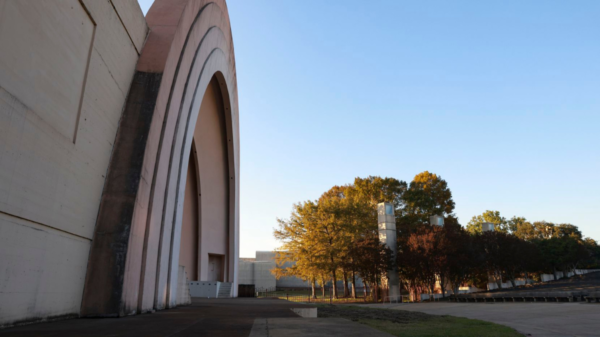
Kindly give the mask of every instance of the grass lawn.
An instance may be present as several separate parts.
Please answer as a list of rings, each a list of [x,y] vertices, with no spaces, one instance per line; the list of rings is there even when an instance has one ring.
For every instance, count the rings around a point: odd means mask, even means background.
[[[311,293],[311,289],[302,289],[298,290],[286,290],[272,291],[266,292],[260,291],[257,296],[260,298],[268,297],[269,298],[277,298],[291,301],[296,302],[302,302],[329,303],[330,299],[330,295],[329,289],[325,292],[325,297],[322,296],[322,292],[320,290],[316,292],[317,298],[309,300]],[[341,297],[337,299],[331,297],[331,301],[335,303],[364,303],[363,293],[361,291],[358,298],[345,298]]]
[[[453,336],[517,337],[522,335],[511,328],[493,323],[483,321],[451,316],[439,316],[410,311],[368,308],[356,306],[328,305],[318,305],[318,317],[340,317],[361,323],[396,336],[422,337]]]

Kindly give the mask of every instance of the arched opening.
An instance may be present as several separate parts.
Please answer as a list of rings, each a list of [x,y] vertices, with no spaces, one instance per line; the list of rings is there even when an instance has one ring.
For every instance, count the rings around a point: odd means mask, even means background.
[[[193,146],[189,156],[188,171],[187,170],[184,203],[184,209],[182,219],[181,243],[180,247],[179,264],[185,267],[187,273],[187,277],[191,280],[198,280],[198,274],[199,236],[199,190],[198,186],[196,158],[195,153],[196,151]]]
[[[179,264],[184,266],[190,280],[211,281],[228,281],[229,225],[229,166],[226,121],[222,95],[219,83],[214,76],[204,94],[194,132],[187,173],[182,221],[181,240]]]

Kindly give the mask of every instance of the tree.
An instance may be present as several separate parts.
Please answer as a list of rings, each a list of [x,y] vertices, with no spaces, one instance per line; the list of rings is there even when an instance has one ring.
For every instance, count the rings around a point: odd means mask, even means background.
[[[594,239],[590,238],[586,238],[581,242],[585,248],[589,253],[589,257],[582,262],[582,267],[590,269],[600,269],[600,247]]]
[[[370,176],[366,178],[355,178],[354,184],[349,186],[345,191],[345,195],[348,201],[348,210],[350,217],[346,220],[350,225],[347,230],[351,232],[352,241],[357,241],[364,238],[378,237],[377,218],[377,204],[381,202],[389,202],[394,205],[396,217],[402,213],[403,205],[403,201],[402,197],[406,190],[407,186],[406,182],[398,180],[394,178],[384,178],[376,176]],[[352,259],[345,259],[344,269],[351,278],[352,290],[352,296],[355,297],[356,291],[356,283],[354,265]],[[358,247],[350,245],[352,250]]]
[[[517,234],[516,233],[520,227],[527,223],[526,219],[527,218],[514,216],[509,220],[507,222],[508,231],[513,234]]]
[[[567,272],[576,269],[577,265],[590,257],[590,252],[585,247],[583,243],[572,237],[567,236],[561,237],[556,236],[548,239],[538,239],[534,241],[541,254],[544,269],[552,272],[556,280],[556,275],[558,271]]]
[[[538,238],[538,233],[537,235],[536,229],[530,222],[524,221],[523,222],[517,223],[515,224],[516,228],[512,231],[517,237],[523,240],[530,241]],[[512,224],[508,225],[512,227]]]
[[[315,239],[318,235],[317,219],[318,207],[314,202],[307,201],[303,203],[295,204],[291,216],[289,220],[277,219],[279,228],[274,231],[274,237],[283,243],[276,255],[276,267],[272,272],[277,278],[289,276],[295,276],[311,283],[313,299],[316,295],[315,290],[317,280],[320,274],[320,271],[325,264],[323,251],[319,250],[318,243]]]
[[[319,250],[326,261],[324,265],[331,275],[332,283],[333,297],[338,298],[337,285],[337,281],[341,275],[343,277],[345,293],[347,290],[347,277],[346,272],[343,268],[352,244],[353,234],[356,230],[352,228],[353,226],[353,210],[352,199],[346,198],[346,192],[349,186],[335,186],[320,197],[318,201],[318,213],[317,232],[320,234],[314,239],[317,243]]]
[[[532,225],[534,229],[534,236],[538,239],[547,239],[551,238],[555,236],[555,225],[552,223],[544,221],[537,221],[532,224]]]
[[[443,273],[443,269],[445,265],[445,256],[443,253],[443,237],[442,228],[435,226],[426,225],[419,228],[400,244],[398,258],[397,256],[398,269],[404,282],[414,290],[419,287],[423,287],[433,294],[438,277]]]
[[[373,296],[374,300],[378,302],[378,289],[381,278],[386,272],[392,268],[393,260],[393,253],[384,243],[380,242],[378,237],[374,235],[370,235],[359,239],[354,242],[354,248],[351,252],[350,255],[355,264],[356,270],[365,281],[372,286]]]
[[[486,210],[485,212],[480,215],[473,217],[469,222],[467,226],[467,231],[473,234],[482,233],[482,223],[493,223],[495,226],[495,231],[507,233],[508,231],[508,223],[506,219],[500,215],[499,211]]]
[[[580,241],[582,240],[582,234],[578,227],[571,224],[557,224],[559,225],[555,225],[555,233],[554,235],[558,237],[570,237]]]
[[[474,243],[474,237],[468,234],[461,226],[457,227],[444,227],[445,238],[444,253],[446,255],[445,262],[445,272],[446,278],[451,287],[454,294],[459,294],[459,287],[473,277],[483,263],[481,254],[477,251],[477,247]]]
[[[371,204],[371,206],[376,207],[378,203],[385,202],[389,202],[394,204],[396,210],[401,210],[403,206],[403,196],[407,188],[407,183],[403,181],[388,177],[382,178],[378,176],[370,176],[366,178],[355,178],[352,192],[354,196],[363,200]]]
[[[446,181],[439,176],[427,171],[425,171],[415,176],[408,189],[404,194],[403,199],[405,204],[405,208],[401,217],[397,219],[397,227],[405,233],[409,234],[413,232],[419,227],[424,224],[428,224],[430,216],[435,215],[440,215],[445,217],[447,222],[452,223],[457,223],[457,219],[453,213],[455,206],[451,192]]]
[[[498,257],[500,258],[499,265],[501,266],[503,279],[511,281],[513,287],[516,287],[515,280],[520,274],[526,271],[527,265],[524,261],[528,259],[527,253],[530,251],[530,244],[520,239],[514,235],[498,232],[497,236],[499,248],[504,253]]]
[[[502,276],[505,264],[503,260],[503,251],[501,245],[503,237],[505,233],[493,231],[488,231],[486,232],[478,233],[475,237],[478,242],[480,253],[483,259],[485,268],[488,274],[488,277],[494,280],[497,284],[498,288],[502,289]]]

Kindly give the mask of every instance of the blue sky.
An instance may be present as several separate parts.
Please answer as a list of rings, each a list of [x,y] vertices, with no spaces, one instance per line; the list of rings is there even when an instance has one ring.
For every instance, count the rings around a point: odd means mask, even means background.
[[[229,0],[228,5],[232,24],[238,76],[241,134],[241,256],[253,256],[255,251],[278,247],[272,235],[278,217],[288,218],[293,203],[315,198],[334,185],[351,183],[355,177],[372,175],[389,176],[408,181],[423,170],[433,171],[449,182],[456,204],[456,213],[464,226],[473,216],[488,210],[499,210],[504,217],[522,216],[531,221],[543,220],[578,225],[585,235],[600,241],[600,49],[599,32],[600,1],[349,1],[321,1]],[[145,12],[151,1],[139,0]]]

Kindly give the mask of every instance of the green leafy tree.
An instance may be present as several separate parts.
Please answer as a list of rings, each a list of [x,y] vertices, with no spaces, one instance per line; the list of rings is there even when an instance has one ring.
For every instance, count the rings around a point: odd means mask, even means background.
[[[600,269],[600,247],[594,239],[590,238],[586,238],[582,240],[582,244],[589,253],[589,257],[582,262],[582,267],[590,269]]]
[[[502,287],[502,277],[505,265],[504,255],[505,253],[502,248],[503,240],[506,234],[502,232],[492,231],[488,231],[476,234],[476,239],[480,248],[480,252],[482,255],[485,267],[489,277],[495,281],[500,290]]]
[[[308,201],[303,203],[295,204],[290,218],[286,220],[282,219],[277,219],[278,223],[278,228],[274,232],[274,237],[282,243],[278,252],[276,252],[276,263],[277,267],[271,271],[277,278],[293,276],[300,278],[311,283],[312,291],[312,297],[316,296],[315,290],[317,280],[320,275],[321,271],[327,263],[323,250],[318,246],[320,242],[316,239],[319,237],[318,228],[318,204]]]
[[[520,227],[527,223],[528,223],[526,219],[527,218],[514,216],[509,220],[507,221],[508,231],[511,233],[516,234],[519,228]]]
[[[467,226],[467,231],[473,234],[482,233],[482,223],[493,223],[495,226],[495,231],[500,232],[507,233],[509,228],[507,220],[501,216],[499,211],[495,211],[487,210],[483,214],[475,216],[470,220]]]
[[[377,216],[376,211],[377,204],[384,202],[389,202],[394,204],[396,217],[402,214],[404,207],[404,201],[403,197],[407,189],[407,183],[403,181],[387,177],[383,178],[378,176],[370,176],[366,178],[355,178],[352,188],[348,190],[348,196],[363,203],[371,205],[372,214],[375,221]]]
[[[537,239],[549,239],[556,236],[555,225],[552,223],[544,221],[537,221],[532,223],[532,225],[534,229],[534,234]]]
[[[569,236],[560,237],[555,236],[548,239],[539,239],[534,241],[541,254],[543,265],[545,270],[550,271],[554,274],[556,280],[558,271],[568,272],[576,269],[578,265],[590,257],[590,253],[581,241]]]
[[[455,207],[451,192],[446,181],[436,174],[425,171],[416,175],[403,196],[405,207],[400,217],[397,217],[397,227],[403,232],[407,234],[414,232],[421,226],[429,223],[430,216],[435,215],[440,215],[445,217],[445,223],[453,224],[457,224],[458,220],[453,212]]]
[[[374,235],[370,235],[361,238],[354,242],[354,249],[351,251],[350,256],[354,262],[358,273],[367,284],[371,285],[372,292],[374,300],[378,301],[379,285],[381,278],[386,272],[392,268],[393,262],[393,253],[386,245],[379,241],[378,237]]]
[[[444,253],[446,256],[444,265],[446,278],[454,294],[458,294],[459,288],[462,284],[466,283],[475,276],[483,264],[482,257],[475,244],[475,238],[467,233],[461,226],[456,227],[445,227],[444,232],[445,238]]]
[[[559,224],[554,226],[554,236],[561,237],[569,237],[580,241],[584,238],[582,238],[582,234],[578,227],[571,224]]]
[[[443,253],[443,241],[442,228],[435,226],[425,225],[418,228],[400,244],[397,260],[399,272],[407,286],[411,288],[413,292],[418,292],[419,288],[427,290],[430,294],[434,293],[436,283],[441,272],[445,264],[445,256]]]
[[[513,231],[514,235],[523,240],[529,241],[540,238],[539,237],[535,227],[530,222],[525,221],[518,223],[514,224],[517,228]],[[513,226],[511,223],[509,226]]]

